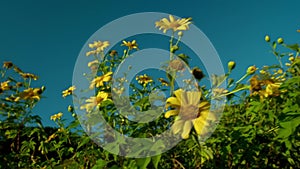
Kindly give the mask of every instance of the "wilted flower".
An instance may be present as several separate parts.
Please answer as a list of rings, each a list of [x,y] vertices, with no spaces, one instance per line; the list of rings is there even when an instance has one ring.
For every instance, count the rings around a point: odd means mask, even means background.
[[[39,77],[35,75],[30,73],[25,73],[21,72],[20,74],[24,79],[28,79],[29,78],[35,80],[39,79],[37,78]]]
[[[4,62],[3,64],[3,68],[10,69],[13,65],[13,63],[9,61],[8,62]]]
[[[169,83],[165,80],[162,78],[157,79],[161,82],[162,86],[169,86]]]
[[[189,24],[191,24],[191,22],[192,18],[184,18],[175,20],[174,16],[170,15],[169,16],[169,20],[166,18],[164,18],[159,21],[158,21],[155,23],[156,27],[159,27],[159,30],[163,30],[163,31],[165,34],[167,30],[172,29],[174,32],[180,30],[188,30],[189,28]]]
[[[202,70],[198,68],[194,68],[192,71],[193,76],[198,80],[201,80],[204,76],[204,75]]]
[[[173,69],[179,71],[180,71],[184,70],[184,66],[185,66],[183,62],[184,61],[182,61],[178,59],[173,59],[175,60],[170,61],[169,66]]]

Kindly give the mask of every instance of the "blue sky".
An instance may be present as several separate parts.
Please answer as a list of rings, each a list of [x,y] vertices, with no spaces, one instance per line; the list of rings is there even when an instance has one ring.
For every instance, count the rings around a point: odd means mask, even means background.
[[[146,1],[137,0],[123,1],[60,1],[56,0],[48,1],[38,1],[29,0],[25,1],[0,1],[0,62],[7,61],[12,61],[25,71],[37,74],[40,78],[36,84],[45,85],[47,89],[44,94],[46,98],[37,105],[35,112],[42,116],[44,124],[49,125],[54,124],[49,120],[50,115],[62,111],[67,113],[67,107],[71,102],[71,98],[62,99],[61,91],[71,85],[74,65],[81,49],[89,37],[100,28],[111,21],[126,15],[141,12],[160,12],[173,14],[182,17],[192,17],[195,25],[203,31],[213,44],[220,56],[225,68],[229,59],[237,62],[235,76],[240,76],[249,65],[261,66],[267,64],[277,63],[270,53],[268,45],[264,41],[264,35],[269,34],[273,40],[283,36],[286,43],[294,43],[299,42],[300,34],[295,31],[300,28],[300,14],[299,9],[300,1],[296,0],[284,1],[273,1],[269,0],[257,1],[249,1],[233,0],[229,1],[219,0],[212,1],[194,0],[181,1],[177,0],[163,2],[158,0]]]

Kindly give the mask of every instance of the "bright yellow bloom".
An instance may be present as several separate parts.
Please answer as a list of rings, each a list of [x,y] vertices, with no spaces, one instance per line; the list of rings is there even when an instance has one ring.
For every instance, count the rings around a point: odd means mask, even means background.
[[[93,79],[91,83],[89,88],[92,89],[96,86],[97,87],[103,86],[105,81],[106,82],[107,82],[111,80],[112,79],[111,75],[114,73],[111,72],[109,72],[101,76],[99,76]]]
[[[28,100],[26,99],[32,100],[37,99],[35,100],[40,100],[40,96],[43,91],[42,89],[38,88],[30,88],[26,89],[22,92],[20,94],[20,98],[24,100]]]
[[[101,91],[99,92],[98,92],[97,96],[93,96],[86,100],[86,104],[83,105],[79,108],[82,109],[86,109],[87,112],[89,112],[95,108],[93,107],[95,107],[100,105],[102,101],[108,100],[108,93]]]
[[[200,101],[201,96],[201,92],[193,91],[184,91],[181,89],[174,91],[175,96],[171,97],[166,100],[166,109],[171,108],[171,110],[167,111],[165,115],[165,118],[169,118],[170,116],[174,116],[174,115],[178,117],[175,121],[172,127],[172,130],[174,134],[176,134],[180,132],[183,139],[187,139],[191,130],[194,125],[195,132],[199,135],[205,134],[208,132],[206,128],[208,124],[207,120],[211,120],[215,119],[209,116],[210,110],[209,112],[210,104],[206,101]]]
[[[133,42],[127,41],[123,41],[123,44],[120,46],[125,46],[129,48],[130,50],[134,49],[138,49],[138,43],[137,45],[136,40],[131,41]]]
[[[139,83],[144,85],[148,85],[146,84],[153,82],[152,78],[148,76],[145,74],[143,75],[137,76],[136,79],[138,82]]]
[[[104,49],[108,47],[110,45],[108,41],[102,41],[104,42],[100,41],[94,41],[93,43],[89,44],[89,48],[94,49],[96,49],[91,51],[90,51],[86,53],[86,57],[87,56],[94,54],[99,54],[99,53],[104,51]]]
[[[66,91],[65,89],[62,93],[62,96],[65,97],[69,95],[73,94],[74,90],[76,90],[76,87],[74,86],[69,87]]]
[[[170,15],[169,16],[169,20],[166,18],[164,18],[159,21],[158,20],[155,24],[157,28],[158,26],[160,31],[161,30],[163,29],[163,31],[165,34],[167,30],[172,29],[174,32],[180,30],[188,30],[189,28],[189,24],[191,24],[191,22],[192,18],[184,18],[175,20],[174,16]]]
[[[4,81],[6,82],[1,82],[0,87],[0,93],[1,93],[6,90],[8,90],[12,87],[9,86],[10,81]]]
[[[57,119],[62,119],[60,118],[64,115],[62,114],[64,113],[60,112],[59,113],[51,116],[50,119],[54,121]]]

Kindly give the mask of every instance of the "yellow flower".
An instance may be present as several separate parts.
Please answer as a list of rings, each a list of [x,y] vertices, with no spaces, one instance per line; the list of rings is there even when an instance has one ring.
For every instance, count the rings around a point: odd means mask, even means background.
[[[191,24],[191,22],[192,18],[184,18],[175,20],[174,16],[170,15],[169,16],[169,20],[166,18],[164,18],[159,21],[158,20],[155,24],[157,28],[158,26],[160,31],[161,30],[163,29],[163,31],[165,34],[167,30],[172,29],[174,32],[180,30],[188,30],[189,28],[189,24]]]
[[[87,112],[89,112],[94,109],[94,107],[98,106],[100,105],[102,101],[108,100],[108,93],[106,93],[102,91],[101,91],[99,92],[98,92],[97,96],[93,96],[86,100],[86,104],[83,105],[79,108],[82,109],[86,109]]]
[[[177,118],[174,123],[172,127],[172,130],[174,134],[181,132],[181,137],[185,139],[187,139],[191,130],[194,125],[195,132],[199,135],[206,134],[207,132],[206,127],[208,124],[207,120],[211,120],[215,119],[209,116],[210,110],[209,112],[210,104],[206,101],[200,101],[201,96],[201,92],[193,91],[184,91],[180,89],[173,92],[175,96],[171,97],[166,100],[166,109],[171,108],[171,110],[167,111],[165,115],[165,118],[169,118],[171,116],[177,116]]]
[[[57,119],[62,119],[60,118],[64,115],[62,114],[64,113],[60,112],[59,113],[51,116],[50,119],[54,121]]]
[[[6,82],[1,82],[0,87],[0,93],[1,93],[6,90],[8,90],[12,87],[10,86],[9,85],[10,81],[4,81]]]
[[[108,47],[110,45],[108,41],[102,41],[104,42],[100,41],[94,41],[93,43],[89,44],[89,48],[94,49],[96,49],[91,51],[90,51],[86,53],[86,56],[88,56],[92,54],[99,54],[99,53],[104,51],[104,49]]]
[[[35,89],[31,88],[27,88],[29,89],[26,89],[22,92],[20,94],[21,99],[28,100],[26,99],[33,100],[35,99],[40,100],[40,96],[43,91],[42,89],[38,88],[33,88]]]
[[[13,65],[13,63],[9,61],[8,62],[4,62],[3,64],[3,68],[10,69]]]
[[[109,72],[101,76],[94,78],[91,83],[89,88],[92,89],[96,86],[97,87],[103,86],[105,81],[106,82],[107,82],[111,80],[112,79],[111,75],[114,73],[111,72]]]
[[[148,76],[145,74],[143,75],[137,76],[136,79],[138,82],[139,83],[144,85],[148,85],[146,84],[153,82],[152,78]]]
[[[73,94],[73,93],[76,88],[75,86],[73,86],[69,87],[66,91],[65,89],[62,93],[62,96],[65,97],[69,95]]]
[[[35,75],[30,73],[26,73],[20,72],[20,74],[24,79],[28,79],[29,78],[35,80],[39,79],[37,78],[39,77]]]
[[[124,41],[123,40],[123,44],[120,46],[127,46],[130,50],[134,49],[138,49],[138,43],[137,45],[136,40],[131,41],[133,42],[127,41],[128,42]]]

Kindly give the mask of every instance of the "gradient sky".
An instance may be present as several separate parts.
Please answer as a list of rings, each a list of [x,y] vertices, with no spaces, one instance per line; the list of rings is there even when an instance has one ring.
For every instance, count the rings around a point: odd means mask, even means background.
[[[271,54],[269,46],[264,41],[264,35],[269,34],[273,40],[283,36],[286,43],[294,43],[299,42],[300,34],[295,31],[300,28],[299,0],[281,1],[268,0],[254,1],[230,0],[232,1],[218,0],[213,1],[193,0],[182,1],[177,0],[169,1],[154,0],[150,1],[133,0],[125,1],[76,1],[64,0],[40,1],[29,0],[25,1],[0,1],[0,62],[7,61],[12,61],[24,71],[37,74],[40,78],[36,84],[46,86],[45,97],[35,108],[35,113],[42,116],[45,125],[53,125],[49,118],[53,114],[62,111],[67,113],[67,107],[71,102],[71,98],[62,99],[61,91],[72,84],[72,75],[75,62],[81,49],[91,35],[107,23],[120,17],[139,12],[160,12],[172,14],[182,17],[193,17],[193,23],[205,33],[216,49],[225,67],[228,61],[233,60],[237,62],[235,76],[240,76],[249,65],[261,66],[267,64],[277,63],[275,59]]]

